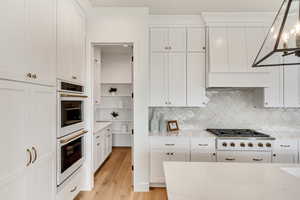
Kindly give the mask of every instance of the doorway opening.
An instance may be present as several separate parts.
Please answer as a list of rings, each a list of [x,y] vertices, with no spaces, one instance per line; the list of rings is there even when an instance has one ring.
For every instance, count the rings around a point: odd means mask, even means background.
[[[125,149],[131,153],[130,158],[131,162],[130,171],[133,164],[133,151],[131,150],[133,146],[133,107],[134,96],[133,91],[133,61],[133,43],[128,43],[104,44],[98,44],[93,46],[94,87],[93,91],[94,101],[94,128],[98,123],[109,124],[105,130],[111,132],[106,135],[111,138],[106,139],[106,144],[101,143],[101,135],[94,135],[93,140],[93,153],[94,173],[100,173],[99,172],[106,161],[112,157],[111,154],[115,153],[119,154]]]

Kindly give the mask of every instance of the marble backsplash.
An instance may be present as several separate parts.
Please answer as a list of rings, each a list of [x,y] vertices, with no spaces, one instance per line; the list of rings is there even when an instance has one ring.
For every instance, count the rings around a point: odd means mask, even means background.
[[[192,129],[219,128],[245,128],[281,131],[279,130],[300,131],[300,109],[264,108],[255,104],[255,89],[220,89],[218,90],[208,90],[207,95],[210,100],[207,106],[203,108],[167,107],[159,107],[149,108],[150,130],[151,128],[151,119],[155,118],[156,119],[161,118],[160,123],[165,123],[169,120],[177,120],[179,124],[179,128],[183,130]]]

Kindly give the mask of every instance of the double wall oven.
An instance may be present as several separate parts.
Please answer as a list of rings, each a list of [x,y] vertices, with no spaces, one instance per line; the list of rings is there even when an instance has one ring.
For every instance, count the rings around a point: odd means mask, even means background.
[[[57,104],[57,171],[57,185],[60,185],[78,169],[80,168],[84,161],[84,144],[85,139],[84,137],[87,132],[85,129],[85,118],[84,114],[85,104],[85,99],[88,97],[83,94],[85,93],[83,85],[74,84],[62,81],[58,81]]]

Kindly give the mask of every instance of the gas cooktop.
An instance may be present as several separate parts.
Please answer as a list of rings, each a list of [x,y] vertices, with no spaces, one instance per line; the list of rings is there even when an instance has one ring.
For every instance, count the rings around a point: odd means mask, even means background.
[[[207,131],[208,131],[215,135],[219,137],[234,138],[270,138],[270,136],[266,134],[258,132],[254,130],[248,129],[207,129]]]

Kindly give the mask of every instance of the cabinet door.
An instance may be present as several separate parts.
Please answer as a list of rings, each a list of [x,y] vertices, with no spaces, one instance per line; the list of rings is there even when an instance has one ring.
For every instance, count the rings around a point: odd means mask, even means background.
[[[186,50],[186,29],[184,28],[170,28],[169,31],[169,45],[170,49],[168,50],[175,52],[185,52]]]
[[[55,154],[54,154],[47,156],[42,159],[41,158],[39,163],[33,163],[32,165],[27,172],[26,176],[26,180],[27,184],[26,183],[27,190],[26,188],[27,194],[27,200],[41,200],[39,199],[47,200],[53,200],[55,197],[56,182],[55,181]]]
[[[76,82],[83,83],[85,76],[85,20],[83,15],[80,10],[80,9],[76,3],[74,1],[74,13],[72,21],[72,33],[73,39],[72,43],[73,49],[72,48],[73,53],[72,58],[72,80]]]
[[[227,32],[226,28],[221,27],[219,28],[214,27],[209,29],[209,57],[209,61],[210,65],[209,68],[210,72],[229,72],[228,55],[228,47],[227,36]]]
[[[28,132],[26,128],[29,116],[28,113],[28,87],[23,83],[0,80],[0,93],[1,99],[0,108],[2,115],[0,116],[2,136],[0,148],[0,156],[2,161],[0,167],[0,181],[1,179],[0,190],[1,198],[5,199],[16,200],[24,199],[25,177],[24,177],[26,165],[29,160],[28,152],[26,152],[26,143],[25,143]]]
[[[72,18],[74,14],[73,8],[71,0],[57,0],[57,77],[61,79],[67,80],[71,80],[72,72],[72,55],[73,41],[73,37],[71,31],[73,26],[72,22]]]
[[[284,89],[283,87],[284,95],[283,93],[284,102],[284,106],[287,107],[299,107],[300,105],[299,96],[300,98],[300,71],[299,67],[291,66],[284,66],[283,81],[284,81],[283,85]]]
[[[1,56],[0,63],[0,78],[10,79],[15,80],[19,80],[23,81],[27,79],[26,75],[29,71],[29,66],[26,64],[27,58],[25,54],[26,31],[26,0],[1,0],[0,15],[1,32],[0,43],[0,52]]]
[[[28,12],[28,42],[26,50],[28,54],[28,60],[30,68],[30,72],[36,75],[36,78],[32,79],[31,78],[32,82],[36,82],[44,84],[52,85],[56,85],[56,0],[28,0],[27,6]]]
[[[298,161],[298,142],[294,140],[279,140],[281,139],[274,141],[273,149],[273,153],[272,162],[277,163],[297,163]]]
[[[187,28],[187,51],[190,52],[205,52],[206,43],[205,36],[205,29],[203,28]]]
[[[152,149],[151,152],[151,159],[150,164],[151,162],[150,175],[150,182],[155,183],[164,183],[165,181],[164,175],[163,162],[168,160],[168,156],[169,157],[165,151],[160,149]]]
[[[30,123],[26,125],[30,127],[30,132],[27,133],[27,146],[31,148],[33,147],[36,148],[32,150],[34,154],[36,150],[37,162],[55,151],[56,122],[56,96],[55,87],[33,86],[30,89],[30,107],[29,105],[30,110],[29,115]]]
[[[264,27],[248,27],[245,29],[246,37],[246,41],[247,59],[247,70],[245,71],[258,71],[258,69],[256,68],[252,68],[252,66],[257,55],[261,47],[265,37],[266,36]]]
[[[190,106],[205,106],[208,100],[206,96],[205,77],[205,54],[203,53],[188,53],[187,56],[187,105]]]
[[[227,28],[228,48],[227,52],[228,56],[228,60],[230,73],[231,72],[245,72],[247,69],[247,62],[246,49],[245,32],[244,28],[233,28],[229,27],[231,28]]]
[[[283,68],[281,67],[273,67],[272,69],[268,69],[270,70],[271,82],[271,86],[267,88],[264,89],[264,107],[283,107],[284,102],[283,101]]]
[[[215,162],[216,160],[215,152],[202,152],[198,150],[192,150],[191,153],[191,161],[194,162]]]
[[[168,51],[169,43],[169,29],[167,28],[151,28],[150,31],[150,48],[152,52],[161,52]]]
[[[168,98],[168,68],[168,54],[164,53],[153,53],[151,54],[150,67],[150,100],[151,106],[162,106],[167,104]]]
[[[174,106],[186,106],[186,54],[184,53],[170,53],[169,56],[168,74],[169,80],[169,105]]]

